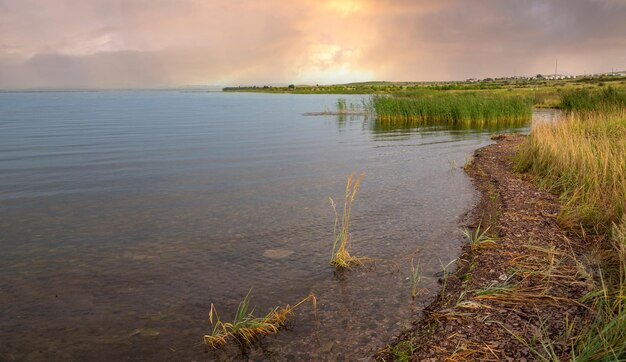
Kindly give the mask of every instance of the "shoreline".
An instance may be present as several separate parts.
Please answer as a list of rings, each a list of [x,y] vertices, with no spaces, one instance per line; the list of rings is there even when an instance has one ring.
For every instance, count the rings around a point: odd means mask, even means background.
[[[407,360],[416,361],[508,360],[524,361],[541,359],[541,341],[560,341],[567,328],[572,328],[571,333],[575,333],[575,326],[581,326],[588,310],[577,301],[593,288],[593,279],[582,261],[582,256],[588,254],[589,248],[580,237],[570,234],[558,226],[556,220],[560,207],[557,196],[541,190],[527,177],[513,173],[513,157],[524,137],[520,135],[499,135],[493,138],[497,143],[475,150],[473,162],[465,169],[480,194],[480,200],[468,214],[468,227],[473,233],[477,227],[487,231],[494,242],[474,243],[466,242],[456,260],[456,270],[445,272],[440,281],[441,287],[435,300],[418,315],[411,328],[395,338],[374,357],[379,361]],[[557,342],[550,346],[561,356],[568,351],[569,346]],[[538,340],[539,346],[530,343]]]

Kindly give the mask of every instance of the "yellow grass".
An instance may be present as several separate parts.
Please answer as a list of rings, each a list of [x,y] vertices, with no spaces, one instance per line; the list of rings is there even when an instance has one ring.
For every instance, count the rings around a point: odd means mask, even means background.
[[[589,230],[601,233],[609,232],[612,222],[620,219],[626,208],[626,111],[622,110],[620,112],[604,113],[569,114],[556,123],[542,123],[534,126],[530,135],[520,150],[518,158],[518,170],[531,172],[539,176],[539,182],[549,189],[560,192],[564,206],[559,216],[561,224],[568,227],[577,227],[582,224]]]
[[[452,354],[443,361],[448,362],[480,361],[500,361],[498,354],[499,351],[485,343],[476,343],[467,341],[456,347]]]
[[[539,183],[549,189],[559,192],[563,203],[558,219],[562,226],[602,235],[600,258],[601,266],[596,272],[595,288],[579,301],[589,306],[589,314],[583,324],[580,333],[572,338],[571,361],[626,361],[626,137],[626,110],[620,107],[599,112],[568,113],[560,122],[536,124],[525,143],[521,146],[518,158],[518,170],[532,172]],[[528,260],[518,260],[528,277],[542,275],[548,281],[555,281],[568,274],[586,276],[586,272],[576,264],[576,270],[558,270],[560,254],[552,253],[548,261],[549,268],[548,272],[535,269],[530,265],[524,265]],[[548,354],[539,356],[545,360],[559,360],[563,359],[554,354],[553,341],[547,340],[541,343]]]

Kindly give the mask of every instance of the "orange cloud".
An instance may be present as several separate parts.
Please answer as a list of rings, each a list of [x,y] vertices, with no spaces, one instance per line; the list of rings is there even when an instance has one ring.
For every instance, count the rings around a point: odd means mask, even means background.
[[[512,74],[533,74],[550,71],[555,58],[559,58],[560,68],[573,73],[604,71],[611,68],[626,68],[626,24],[626,3],[618,1],[556,0],[549,2],[537,0],[520,1],[480,0],[470,2],[459,0],[303,0],[299,1],[267,0],[83,0],[5,0],[0,2],[0,88],[57,87],[144,87],[198,84],[242,84],[280,82],[330,83],[376,79],[405,80],[457,79]]]

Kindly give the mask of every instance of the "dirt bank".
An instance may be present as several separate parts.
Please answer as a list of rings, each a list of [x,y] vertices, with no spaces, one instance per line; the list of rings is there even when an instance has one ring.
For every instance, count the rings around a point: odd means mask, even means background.
[[[442,289],[438,297],[424,312],[423,317],[376,356],[377,360],[450,361],[476,360],[487,361],[530,361],[539,359],[539,353],[545,353],[540,342],[552,339],[556,355],[567,354],[567,344],[558,342],[568,327],[574,325],[584,317],[586,309],[576,301],[591,289],[592,279],[582,261],[587,250],[581,239],[567,233],[558,226],[556,220],[560,207],[556,196],[538,189],[532,182],[513,172],[513,157],[524,136],[517,135],[497,136],[497,143],[477,150],[473,161],[467,171],[482,194],[481,201],[473,211],[469,228],[474,231],[480,224],[483,231],[487,228],[494,241],[466,245],[456,264],[456,270],[441,279]]]

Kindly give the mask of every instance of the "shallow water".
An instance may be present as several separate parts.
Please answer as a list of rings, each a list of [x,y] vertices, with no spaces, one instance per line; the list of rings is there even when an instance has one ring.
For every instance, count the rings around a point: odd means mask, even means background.
[[[437,289],[435,273],[457,255],[462,239],[457,227],[462,214],[470,208],[477,195],[461,167],[474,150],[489,143],[489,130],[455,130],[435,128],[381,128],[363,117],[307,116],[302,114],[333,109],[339,96],[360,104],[361,96],[144,92],[0,93],[0,360],[344,360],[366,359],[400,330]],[[312,291],[318,298],[318,315],[315,321],[310,306],[302,306],[288,329],[264,340],[243,357],[235,347],[214,353],[202,346],[202,335],[209,330],[207,314],[213,302],[224,320],[231,319],[237,304],[250,290],[257,311],[297,302]],[[374,259],[366,268],[336,275],[329,264],[334,216],[327,197],[341,198],[347,175],[354,171],[366,173],[354,205],[352,224],[352,253]],[[412,302],[408,279],[411,258],[422,260],[421,297]]]

